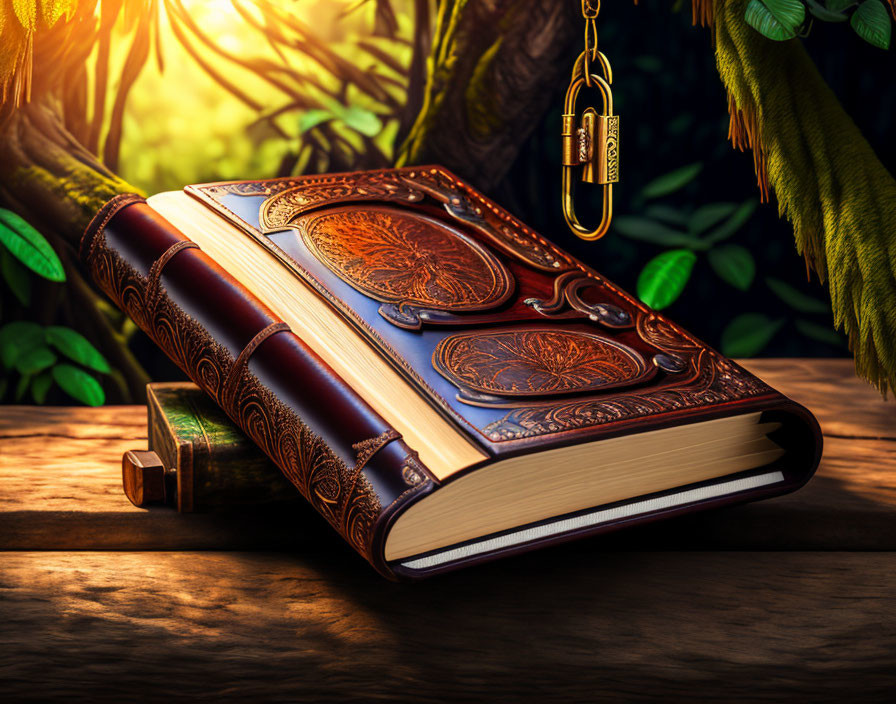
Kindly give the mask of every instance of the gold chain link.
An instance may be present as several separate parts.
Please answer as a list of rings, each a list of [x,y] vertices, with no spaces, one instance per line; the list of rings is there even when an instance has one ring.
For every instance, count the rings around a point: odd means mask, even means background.
[[[573,233],[585,240],[597,240],[607,232],[612,218],[612,186],[618,179],[619,118],[614,114],[611,85],[613,79],[610,64],[598,47],[597,17],[600,10],[600,0],[581,0],[581,13],[585,22],[584,49],[575,63],[565,100],[561,133],[562,145],[562,192],[564,217]],[[573,179],[573,169],[581,169],[581,181],[599,185],[603,192],[603,211],[599,224],[592,229],[582,225],[575,213]],[[579,115],[576,109],[576,99],[582,85],[597,89],[602,99],[602,110],[589,107]],[[592,73],[592,64],[602,74]]]

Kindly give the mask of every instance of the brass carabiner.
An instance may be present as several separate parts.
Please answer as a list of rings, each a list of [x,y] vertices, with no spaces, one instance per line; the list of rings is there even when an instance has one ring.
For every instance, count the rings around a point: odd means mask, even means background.
[[[613,113],[613,101],[611,88],[612,72],[608,61],[602,52],[597,52],[597,58],[605,77],[594,74],[585,77],[586,51],[576,61],[566,95],[562,120],[562,197],[564,218],[571,229],[579,238],[586,240],[596,240],[606,234],[612,218],[612,184],[618,181],[619,117]],[[573,169],[582,166],[582,181],[603,186],[602,219],[595,229],[591,230],[581,224],[575,213],[573,186]],[[576,123],[576,100],[582,85],[588,82],[598,89],[602,95],[603,111],[598,113],[592,106],[583,111],[579,127]]]

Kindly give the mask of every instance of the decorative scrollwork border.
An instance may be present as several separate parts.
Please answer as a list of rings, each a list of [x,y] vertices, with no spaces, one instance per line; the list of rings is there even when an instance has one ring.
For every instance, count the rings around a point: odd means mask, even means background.
[[[654,312],[590,268],[570,256],[442,167],[430,166],[350,174],[335,174],[260,182],[270,196],[263,206],[262,227],[280,227],[298,214],[323,205],[353,201],[388,200],[392,202],[418,203],[428,196],[441,203],[449,214],[473,227],[501,251],[538,270],[565,276],[564,281],[583,277],[620,299],[633,321],[620,319],[617,310],[609,310],[611,327],[627,327],[633,322],[641,339],[659,351],[654,360],[662,370],[675,372],[668,382],[640,389],[514,409],[501,419],[478,429],[488,440],[495,443],[535,437],[700,406],[716,404],[772,392],[768,386],[700,342],[683,329]],[[219,208],[210,189],[222,189],[228,184],[213,184],[190,189]],[[396,361],[446,408],[446,404],[405,362]],[[375,332],[370,331],[376,343],[386,345]],[[233,194],[246,188],[234,184]]]

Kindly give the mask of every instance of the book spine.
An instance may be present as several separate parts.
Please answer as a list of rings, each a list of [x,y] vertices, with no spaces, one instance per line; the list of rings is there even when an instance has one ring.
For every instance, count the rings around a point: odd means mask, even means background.
[[[386,528],[404,506],[437,487],[435,479],[393,427],[389,425],[269,309],[136,194],[122,194],[108,202],[89,225],[81,242],[80,257],[96,284],[273,460],[300,492],[345,540],[386,577],[396,578],[382,555]]]
[[[157,454],[167,471],[174,475],[170,492],[166,496],[166,501],[183,513],[225,510],[241,507],[303,502],[296,488],[256,445],[195,385],[186,382],[148,384],[147,389],[148,448]]]

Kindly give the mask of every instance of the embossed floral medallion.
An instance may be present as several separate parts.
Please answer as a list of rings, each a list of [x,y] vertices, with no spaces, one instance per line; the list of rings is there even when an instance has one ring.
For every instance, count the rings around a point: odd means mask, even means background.
[[[496,257],[467,235],[430,217],[389,207],[367,206],[350,206],[316,212],[300,217],[293,222],[309,250],[332,271],[355,288],[379,301],[436,310],[473,311],[488,309],[505,301],[513,291],[513,276]]]
[[[502,396],[533,396],[589,392],[633,384],[654,374],[640,354],[628,346],[599,335],[584,332],[543,328],[526,328],[455,334],[441,341],[434,352],[433,363],[438,371],[462,390]],[[473,396],[479,401],[486,400],[479,396]]]

